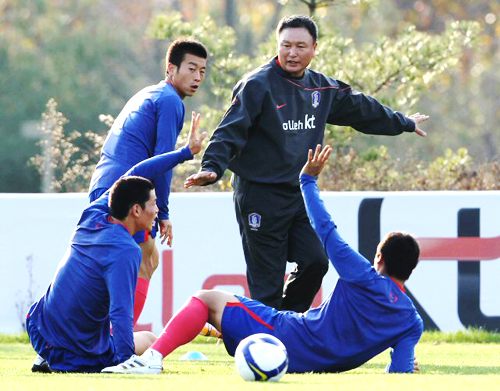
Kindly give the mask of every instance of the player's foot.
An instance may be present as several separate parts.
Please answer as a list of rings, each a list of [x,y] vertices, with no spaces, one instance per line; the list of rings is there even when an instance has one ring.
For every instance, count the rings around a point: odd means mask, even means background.
[[[207,322],[200,333],[200,335],[205,336],[217,338],[222,338],[222,335],[215,327],[208,323]]]
[[[105,373],[137,374],[159,374],[163,371],[162,362],[162,354],[152,349],[148,349],[142,356],[133,355],[130,359],[116,366],[115,366],[105,368],[100,372]]]
[[[32,372],[47,373],[52,373],[47,361],[45,359],[38,355],[35,360],[31,369]]]

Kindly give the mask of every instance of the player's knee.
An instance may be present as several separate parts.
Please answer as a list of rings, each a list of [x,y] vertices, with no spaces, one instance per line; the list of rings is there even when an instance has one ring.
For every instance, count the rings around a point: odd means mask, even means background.
[[[227,292],[216,290],[200,290],[193,296],[203,301],[207,306],[210,311],[217,311],[224,307],[227,302],[238,301],[235,296]]]
[[[202,289],[204,290],[200,290],[193,295],[195,297],[196,297],[208,305],[210,301],[211,297],[211,292],[213,292],[214,291],[210,290]]]

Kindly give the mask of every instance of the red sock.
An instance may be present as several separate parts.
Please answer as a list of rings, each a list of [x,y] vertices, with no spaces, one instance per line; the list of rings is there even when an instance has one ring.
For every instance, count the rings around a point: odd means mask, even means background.
[[[149,285],[149,281],[141,277],[138,277],[137,284],[135,293],[134,306],[133,325],[135,326],[142,311],[144,307],[147,296]]]
[[[200,298],[192,296],[186,303],[173,317],[166,326],[160,336],[151,347],[151,348],[160,352],[165,357],[178,347],[187,343],[194,339],[200,333],[208,319],[209,310],[206,304]]]

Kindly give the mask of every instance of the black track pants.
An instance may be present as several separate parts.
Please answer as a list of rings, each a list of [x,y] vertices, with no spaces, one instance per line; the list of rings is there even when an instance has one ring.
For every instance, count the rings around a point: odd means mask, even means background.
[[[236,215],[240,230],[247,267],[247,277],[251,297],[277,309],[290,310],[301,312],[308,310],[321,285],[323,277],[328,269],[328,259],[321,243],[309,222],[300,190],[298,186],[264,184],[247,181],[234,175],[234,200]],[[296,267],[284,285],[285,270],[287,262],[296,263]]]

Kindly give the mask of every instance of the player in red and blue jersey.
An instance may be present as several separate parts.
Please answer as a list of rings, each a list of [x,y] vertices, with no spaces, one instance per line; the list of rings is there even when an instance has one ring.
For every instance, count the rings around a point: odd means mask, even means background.
[[[132,168],[98,199],[90,204],[83,212],[66,252],[45,295],[30,308],[26,323],[31,342],[38,356],[32,371],[60,371],[97,372],[107,366],[116,364],[136,353],[142,352],[157,338],[150,332],[133,333],[133,307],[134,295],[141,258],[141,249],[132,237],[139,230],[150,230],[158,212],[154,187],[151,181],[160,178],[178,164],[190,159],[200,151],[202,140],[207,136],[204,132],[200,139],[196,134],[200,118],[194,115],[188,145],[181,149],[147,159]],[[113,327],[113,336],[109,330],[111,323]]]
[[[302,170],[300,177],[301,188],[310,221],[339,275],[339,279],[334,289],[320,306],[301,313],[290,311],[279,311],[254,300],[222,291],[201,291],[191,297],[182,309],[170,321],[157,341],[142,356],[134,356],[120,365],[103,369],[107,373],[159,373],[162,369],[162,359],[176,348],[194,338],[207,321],[222,332],[224,343],[229,354],[234,355],[237,346],[241,340],[254,333],[268,333],[280,339],[287,348],[289,360],[288,372],[339,372],[356,368],[387,349],[392,347],[391,362],[386,368],[386,372],[413,372],[419,369],[414,356],[414,351],[423,331],[423,322],[410,299],[405,293],[404,284],[418,263],[419,247],[414,238],[407,234],[394,232],[386,236],[378,246],[374,267],[364,257],[354,250],[340,237],[335,224],[320,198],[315,178],[321,171],[331,152],[331,147],[327,146],[323,149],[318,145],[314,154],[309,150],[308,161]]]
[[[199,88],[205,76],[208,53],[206,49],[200,42],[192,40],[176,40],[169,47],[166,57],[167,68],[166,79],[155,85],[144,88],[130,99],[116,119],[102,148],[100,160],[92,177],[89,190],[89,197],[91,202],[100,197],[115,181],[136,164],[150,157],[173,151],[179,134],[183,128],[185,111],[183,100],[188,96],[193,96]],[[157,230],[156,223],[152,231],[141,231],[134,235],[142,250],[142,260],[135,299],[134,322],[136,322],[144,305],[152,274],[158,265],[159,255],[154,242]],[[157,202],[159,209],[158,218],[162,243],[166,240],[170,246],[173,238],[168,208],[168,202],[173,171],[167,170],[154,181],[157,194]]]

